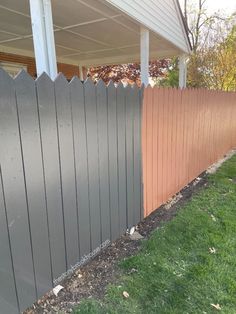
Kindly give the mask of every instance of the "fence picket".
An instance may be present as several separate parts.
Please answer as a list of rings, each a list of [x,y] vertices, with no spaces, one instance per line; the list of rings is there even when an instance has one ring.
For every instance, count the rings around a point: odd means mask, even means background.
[[[139,92],[139,88],[135,85],[131,88],[133,88],[133,101],[134,119],[133,130],[134,144],[133,148],[134,152],[133,151],[134,175],[134,225],[138,224],[141,218],[140,214],[141,202],[140,194],[141,172],[141,158],[140,153],[141,149],[140,134],[141,123],[140,118]]]
[[[109,181],[109,162],[108,155],[109,157],[108,146],[108,114],[107,91],[107,87],[101,79],[96,86],[97,106],[98,132],[99,154],[99,158],[100,194],[101,218],[101,236],[102,242],[112,239],[111,238],[110,214],[110,204]]]
[[[22,71],[15,79],[15,83],[17,102],[19,125],[19,129],[21,138],[22,146],[23,161],[25,176],[29,214],[31,228],[32,244],[34,261],[36,284],[38,296],[42,296],[46,290],[52,289],[52,284],[51,261],[49,239],[45,189],[44,184],[42,156],[37,105],[35,82],[26,72]]]
[[[0,250],[1,254],[0,263],[0,270],[1,268],[0,275],[0,308],[3,313],[10,313],[15,314],[19,313],[18,302],[15,287],[15,279],[11,253],[9,239],[8,221],[6,216],[6,212],[4,196],[2,182],[2,175],[0,170]]]
[[[78,225],[78,215],[75,180],[75,166],[74,151],[73,138],[72,119],[70,101],[69,86],[65,77],[60,73],[54,82],[55,88],[56,111],[57,121],[59,155],[62,197],[62,203],[64,214],[65,234],[67,258],[67,268],[76,264],[79,260]]]
[[[61,274],[65,272],[67,268],[66,259],[65,236],[64,215],[62,205],[62,195],[60,179],[60,174],[59,153],[56,114],[55,107],[55,101],[54,84],[45,73],[38,78],[36,82],[38,102],[38,107],[40,126],[40,131],[44,172],[45,180],[46,199],[47,203],[50,240],[50,242],[52,261],[52,266],[53,280],[57,279]]]
[[[28,216],[28,210],[25,186],[24,170],[22,164],[21,143],[19,133],[19,129],[16,105],[14,82],[4,71],[0,69],[0,93],[1,97],[0,106],[0,155],[2,171],[2,177],[8,222],[11,248],[17,288],[20,308],[22,311],[36,299],[36,288],[31,241],[31,232]]]
[[[79,239],[80,257],[87,255],[91,251],[90,242],[91,233],[90,232],[90,220],[89,197],[88,169],[87,146],[86,124],[85,115],[84,90],[82,82],[75,76],[70,83],[70,98],[72,110],[73,137],[75,156],[75,161],[76,183],[77,193],[78,215],[79,231],[78,229]]]
[[[131,86],[127,86],[125,92],[126,90],[126,160],[127,182],[127,227],[129,228],[133,226],[134,222],[134,175],[133,146],[134,142],[133,131],[134,116],[133,103],[132,96],[133,98],[133,91]]]
[[[126,151],[125,138],[126,134],[125,113],[125,90],[122,83],[120,83],[117,88],[117,124],[118,146],[118,177],[119,183],[118,181],[119,201],[119,211],[120,217],[119,215],[120,221],[119,220],[120,228],[120,233],[125,232],[127,228],[127,200],[126,191],[127,187],[126,182],[127,178],[126,177]]]
[[[110,193],[110,200],[111,222],[111,236],[112,240],[116,239],[119,235],[119,213],[118,182],[118,153],[117,148],[118,144],[117,131],[117,108],[116,89],[113,82],[110,82],[108,86],[108,138],[109,160],[109,173],[110,181],[109,179]]]
[[[100,231],[101,221],[100,205],[99,186],[99,167],[98,144],[98,135],[97,112],[96,95],[96,91],[94,83],[88,78],[84,84],[85,105],[86,121],[87,136],[88,158],[88,163],[89,185],[89,197],[90,213],[91,235],[91,249],[94,250],[101,244],[101,235]]]

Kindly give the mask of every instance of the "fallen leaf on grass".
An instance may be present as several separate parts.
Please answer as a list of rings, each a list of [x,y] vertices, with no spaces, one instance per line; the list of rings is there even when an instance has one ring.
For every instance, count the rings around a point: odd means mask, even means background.
[[[127,298],[129,297],[129,293],[125,291],[123,291],[123,295],[126,299]]]
[[[209,248],[209,252],[212,254],[215,254],[216,253],[216,249],[213,247],[211,248]]]
[[[215,216],[211,214],[211,217],[213,221],[217,221],[216,220]]]
[[[217,310],[221,310],[221,308],[219,304],[211,304],[211,306],[215,308]]]

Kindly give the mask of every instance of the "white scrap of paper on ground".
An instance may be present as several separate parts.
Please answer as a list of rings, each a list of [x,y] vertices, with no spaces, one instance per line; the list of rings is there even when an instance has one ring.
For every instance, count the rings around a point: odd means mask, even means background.
[[[53,292],[56,297],[58,294],[64,287],[60,285],[57,285],[54,289],[53,287]]]
[[[132,235],[135,231],[135,227],[133,227],[135,226],[131,227],[129,234]]]

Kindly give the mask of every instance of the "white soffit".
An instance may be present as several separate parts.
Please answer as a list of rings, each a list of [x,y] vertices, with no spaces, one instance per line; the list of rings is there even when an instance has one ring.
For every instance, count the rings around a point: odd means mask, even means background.
[[[140,23],[104,0],[52,0],[52,7],[55,37],[57,57],[58,61],[73,64],[82,64],[86,65],[120,63],[139,61],[140,39],[139,35],[140,29]],[[0,5],[0,51],[30,56],[34,56],[32,34],[28,0],[1,0]],[[155,32],[151,32],[150,37],[150,57],[153,59],[163,57],[169,57],[181,53],[181,49]]]

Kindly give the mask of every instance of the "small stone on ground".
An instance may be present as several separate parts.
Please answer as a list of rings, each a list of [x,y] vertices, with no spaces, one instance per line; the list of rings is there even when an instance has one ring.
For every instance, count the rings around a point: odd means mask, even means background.
[[[140,240],[144,238],[139,232],[135,231],[129,236],[131,240],[135,241]]]

